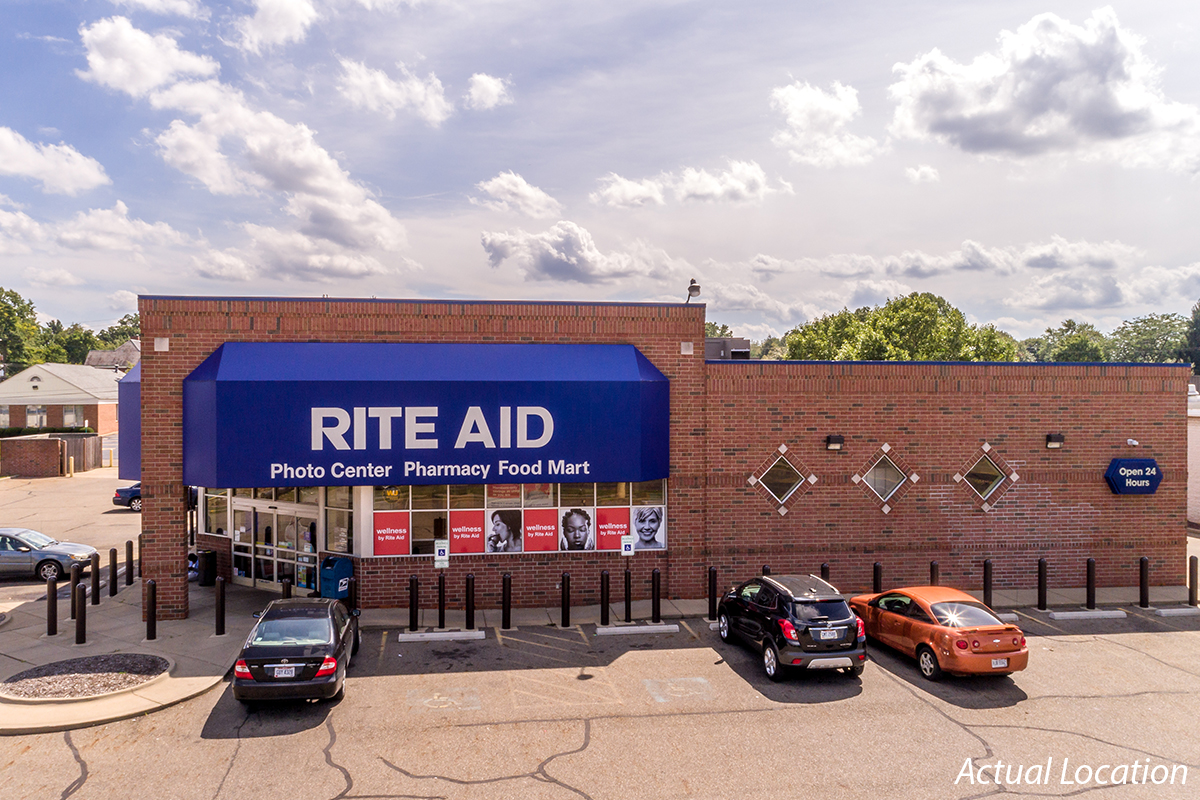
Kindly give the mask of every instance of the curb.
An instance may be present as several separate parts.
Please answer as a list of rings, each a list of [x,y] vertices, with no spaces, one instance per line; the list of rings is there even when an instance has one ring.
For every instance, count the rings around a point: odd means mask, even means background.
[[[398,634],[398,642],[441,641],[458,641],[481,640],[486,638],[486,630],[468,630],[466,631],[437,631],[415,632],[402,632]]]
[[[596,635],[605,636],[648,634],[679,633],[679,624],[646,624],[644,625],[627,625],[619,627],[612,626],[608,627],[597,626],[595,631]]]

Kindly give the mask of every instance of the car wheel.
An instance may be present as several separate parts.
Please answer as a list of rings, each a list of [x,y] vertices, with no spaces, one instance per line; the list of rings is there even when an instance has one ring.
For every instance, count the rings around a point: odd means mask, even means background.
[[[773,681],[777,681],[781,679],[782,675],[782,668],[779,662],[779,658],[778,653],[774,645],[770,640],[764,641],[763,654],[763,662],[764,670],[768,678]]]
[[[726,614],[722,613],[719,617],[718,624],[718,628],[720,639],[724,642],[728,642],[731,634],[730,625],[728,617]]]
[[[866,665],[861,663],[845,669],[847,675],[851,677],[860,677],[863,673]]]
[[[55,561],[45,561],[38,565],[36,572],[37,576],[44,580],[48,580],[53,579],[57,581],[61,579],[64,571],[62,565]]]
[[[921,673],[925,678],[931,681],[939,681],[943,675],[943,672],[932,649],[927,646],[923,646],[918,650],[917,655],[918,666]]]
[[[129,505],[130,510],[141,513],[142,509],[142,501],[140,497],[135,497],[130,500]]]

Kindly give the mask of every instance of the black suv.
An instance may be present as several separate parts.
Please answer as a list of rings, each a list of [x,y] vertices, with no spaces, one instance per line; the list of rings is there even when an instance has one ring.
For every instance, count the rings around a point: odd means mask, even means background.
[[[762,650],[764,670],[771,680],[779,680],[787,667],[806,669],[842,669],[851,676],[862,675],[866,658],[865,627],[836,588],[819,577],[788,575],[755,578],[731,589],[720,601],[718,608],[719,633],[724,642],[736,636]]]

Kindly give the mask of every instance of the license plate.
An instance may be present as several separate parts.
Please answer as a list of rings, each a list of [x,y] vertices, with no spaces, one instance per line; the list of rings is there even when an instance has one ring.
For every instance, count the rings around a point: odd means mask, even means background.
[[[818,638],[822,640],[832,640],[840,638],[840,631],[836,629],[822,629],[818,631]]]
[[[993,658],[991,661],[992,668],[1006,668],[1008,665],[1008,658]]]
[[[274,678],[295,678],[295,666],[289,666],[287,667],[276,667],[274,671]],[[993,666],[995,666],[995,659],[993,662]]]

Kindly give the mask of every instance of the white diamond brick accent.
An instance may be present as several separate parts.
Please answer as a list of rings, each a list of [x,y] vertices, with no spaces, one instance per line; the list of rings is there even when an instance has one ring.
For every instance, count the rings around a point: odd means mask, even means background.
[[[751,475],[748,479],[748,481],[749,485],[753,486],[757,484],[758,480],[755,476]]]
[[[818,479],[816,475],[814,474],[810,474],[807,479],[810,484],[814,484],[816,483]]]
[[[857,484],[861,482],[861,478],[858,474],[854,474],[851,479],[853,483]]]
[[[881,509],[884,514],[886,514],[890,513],[891,508],[888,504],[884,504]]]
[[[778,450],[781,454],[785,454],[788,450],[786,444],[781,444],[778,449]]]
[[[910,477],[911,482],[916,483],[920,480],[920,476],[916,473],[914,472]]]
[[[1019,474],[1018,473],[1014,471],[1010,476],[1010,478],[1013,482],[1017,482],[1020,478]]]
[[[983,503],[981,507],[984,512],[987,512],[991,510],[991,507],[987,502]]]
[[[778,513],[782,516],[786,515],[788,513],[788,509],[782,506],[778,508]]]
[[[885,443],[881,446],[881,450],[885,453],[889,452],[891,448],[889,444]]]
[[[990,451],[991,447],[989,443],[985,442],[982,446],[982,450],[986,453]]]
[[[962,481],[964,476],[960,475],[962,474],[956,473],[953,477],[954,482],[958,483]]]

